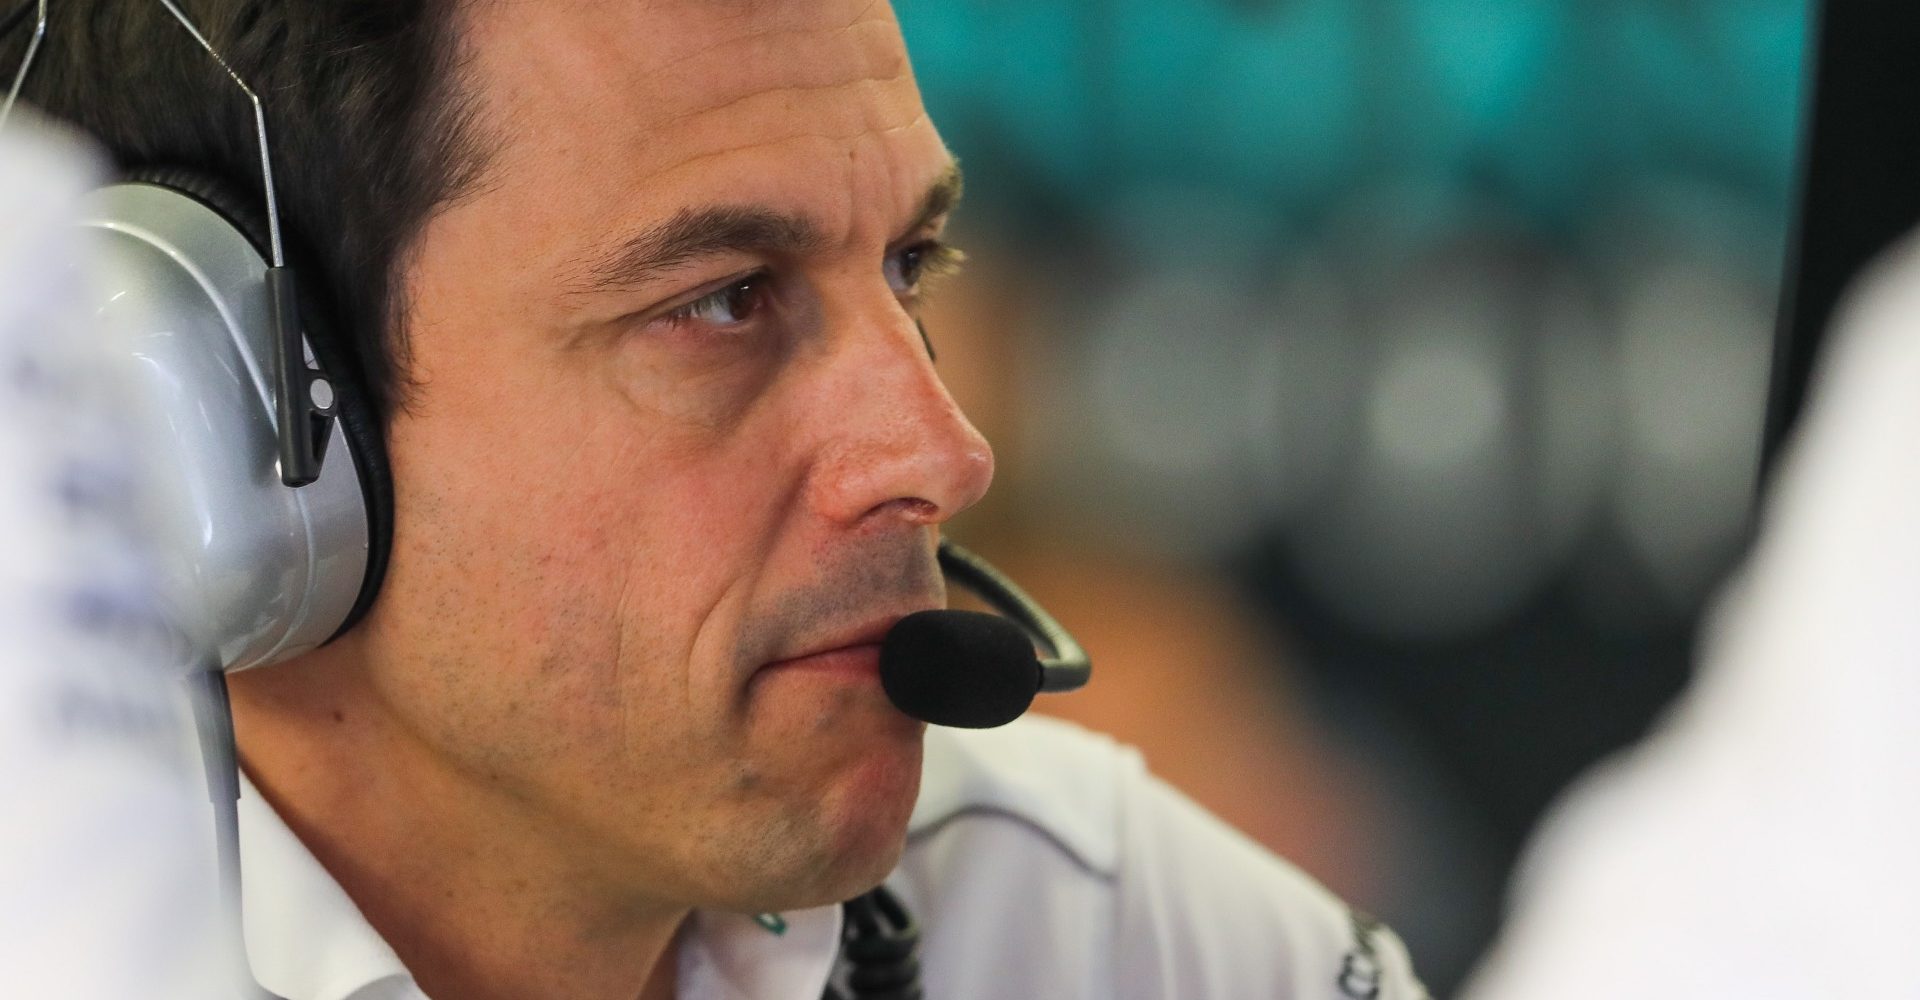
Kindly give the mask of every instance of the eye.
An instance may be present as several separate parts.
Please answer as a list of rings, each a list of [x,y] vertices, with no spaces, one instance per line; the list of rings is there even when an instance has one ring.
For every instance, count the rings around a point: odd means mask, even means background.
[[[712,326],[725,327],[738,326],[747,322],[764,307],[767,294],[767,276],[763,273],[755,273],[734,281],[706,295],[685,304],[665,314],[662,318],[670,323],[697,322]]]
[[[885,267],[887,281],[897,295],[908,298],[919,292],[923,282],[952,270],[958,265],[962,256],[957,249],[937,240],[926,240],[898,249],[888,256]]]

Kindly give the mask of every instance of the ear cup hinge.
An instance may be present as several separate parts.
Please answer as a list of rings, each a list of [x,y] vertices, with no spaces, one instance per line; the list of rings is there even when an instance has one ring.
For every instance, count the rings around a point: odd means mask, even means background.
[[[273,327],[275,396],[280,473],[282,481],[288,487],[306,486],[319,478],[336,411],[337,393],[331,379],[308,361],[294,275],[288,266],[269,266],[266,272],[266,285]]]

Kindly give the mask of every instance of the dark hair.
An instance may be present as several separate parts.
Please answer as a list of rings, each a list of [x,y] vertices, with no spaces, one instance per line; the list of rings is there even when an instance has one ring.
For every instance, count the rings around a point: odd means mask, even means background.
[[[177,0],[215,49],[264,102],[288,261],[301,267],[309,290],[329,299],[322,317],[335,332],[335,348],[353,364],[382,419],[404,400],[406,350],[399,281],[407,249],[436,207],[471,187],[485,166],[474,101],[461,85],[452,0]],[[121,168],[186,167],[215,176],[248,200],[263,196],[252,108],[236,85],[157,0],[58,0],[50,5],[47,33],[22,90],[22,100],[93,135]],[[0,41],[0,64],[10,82],[32,27],[22,24]]]

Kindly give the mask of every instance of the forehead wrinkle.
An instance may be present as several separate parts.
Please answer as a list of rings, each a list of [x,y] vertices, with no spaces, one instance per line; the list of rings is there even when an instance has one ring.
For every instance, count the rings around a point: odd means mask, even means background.
[[[605,148],[590,151],[592,158],[616,161],[622,174],[638,178],[636,190],[666,191],[685,178],[702,187],[716,164],[731,168],[732,157],[796,143],[823,142],[836,147],[871,136],[890,137],[932,127],[909,74],[891,78],[874,78],[855,83],[783,88],[778,92],[763,91],[732,100],[728,113],[713,112],[677,117],[674,123],[636,123],[630,132],[611,137]]]
[[[856,44],[847,52],[812,53],[798,64],[804,78],[792,81],[795,54],[801,48],[795,36],[841,35],[849,29],[819,29],[811,31],[789,31],[765,36],[749,51],[729,56],[732,63],[757,69],[737,75],[731,87],[718,87],[704,77],[683,91],[711,97],[704,102],[657,115],[653,127],[670,127],[701,116],[720,114],[757,99],[790,98],[820,91],[876,85],[884,86],[911,80],[911,67],[904,57],[904,51],[883,44],[896,36],[890,29],[873,44]],[[886,24],[874,22],[877,27],[891,28]]]
[[[917,109],[908,121],[895,124],[856,128],[846,131],[795,131],[781,135],[776,141],[819,140],[839,144],[870,134],[886,135],[910,130],[930,123],[925,109]],[[769,145],[769,139],[756,138],[708,150],[680,158],[670,169],[669,174],[678,173],[702,166],[706,162],[733,154]]]
[[[961,201],[964,190],[963,172],[958,161],[949,160],[942,170],[929,185],[914,209],[904,229],[915,229],[953,211]],[[922,109],[909,122],[883,129],[858,131],[849,133],[798,132],[782,137],[782,141],[809,139],[840,143],[874,132],[882,134],[907,130],[927,122],[927,115]],[[713,150],[685,159],[674,167],[675,173],[697,167],[703,161],[766,145],[761,139]]]
[[[862,79],[912,78],[899,33],[885,5],[866,4],[850,24],[811,28],[805,23],[817,0],[791,5],[792,19],[752,33],[714,41],[716,22],[707,0],[697,0],[684,15],[660,10],[661,4],[623,4],[629,15],[611,24],[561,20],[549,30],[516,30],[513,19],[503,14],[470,18],[469,33],[475,36],[476,77],[504,120],[551,121],[564,118],[582,127],[604,129],[609,122],[625,122],[639,132],[653,132],[752,94],[794,84],[820,86]],[[736,17],[723,20],[721,25],[743,23]]]
[[[673,71],[687,63],[731,46],[760,43],[772,38],[805,35],[843,34],[858,28],[879,26],[889,30],[893,28],[893,20],[884,12],[873,14],[881,5],[881,0],[874,0],[863,8],[846,24],[837,28],[805,28],[794,24],[776,23],[767,27],[726,38],[695,48],[650,68],[634,79],[645,80]]]
[[[777,98],[788,98],[844,88],[898,83],[906,74],[902,72],[884,76],[866,76],[813,84],[795,84],[755,90],[726,99],[720,103],[694,109],[667,116],[659,120],[657,127],[666,128],[708,115],[720,114],[753,101]]]

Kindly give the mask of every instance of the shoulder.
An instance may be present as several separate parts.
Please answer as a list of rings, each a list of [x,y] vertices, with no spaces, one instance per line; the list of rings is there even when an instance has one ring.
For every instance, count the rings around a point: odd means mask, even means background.
[[[929,730],[922,793],[910,825],[908,853],[896,881],[927,923],[928,972],[957,975],[947,992],[957,996],[995,996],[985,979],[1017,969],[1025,995],[1147,997],[1259,995],[1367,999],[1423,996],[1394,935],[1350,909],[1299,870],[1238,833],[1151,775],[1137,751],[1065,722],[1029,716],[1002,729],[985,731]]]

